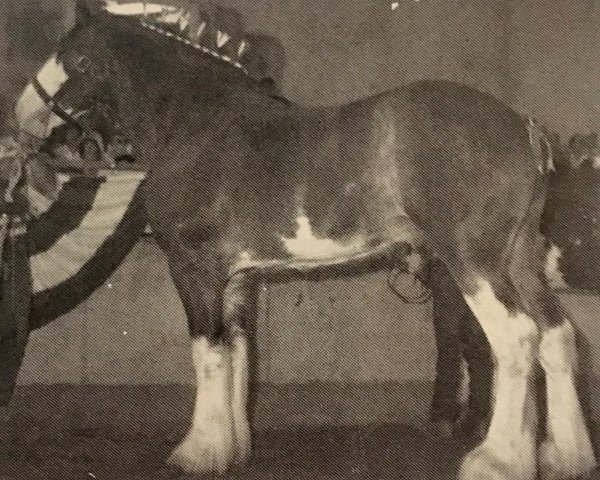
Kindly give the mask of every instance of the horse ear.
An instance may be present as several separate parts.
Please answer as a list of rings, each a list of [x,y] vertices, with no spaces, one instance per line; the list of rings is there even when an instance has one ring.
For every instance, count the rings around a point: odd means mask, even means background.
[[[277,85],[280,85],[282,80],[287,61],[286,56],[285,49],[281,41],[276,37],[256,32],[247,34],[244,39],[248,44],[243,53],[241,60],[252,76],[256,78],[261,79],[269,77],[273,79]]]
[[[86,0],[77,0],[75,8],[75,18],[77,24],[82,24],[87,23],[92,16],[92,13],[88,5]]]
[[[94,15],[100,12],[104,9],[108,2],[104,0],[77,0],[75,8],[76,20],[76,24],[82,24],[86,23],[92,19]]]

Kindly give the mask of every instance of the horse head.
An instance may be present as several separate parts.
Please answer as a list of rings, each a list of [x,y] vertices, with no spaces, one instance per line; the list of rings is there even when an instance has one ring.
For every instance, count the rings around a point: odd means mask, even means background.
[[[264,35],[244,36],[242,19],[231,9],[188,9],[175,4],[165,5],[141,2],[125,3],[78,0],[77,24],[61,42],[55,54],[51,56],[22,94],[16,106],[16,117],[20,129],[38,138],[47,138],[56,127],[67,124],[83,129],[92,128],[81,120],[100,104],[111,113],[103,119],[96,116],[109,132],[100,132],[105,140],[114,133],[110,124],[118,119],[127,136],[147,145],[153,129],[148,125],[158,118],[169,115],[168,97],[174,96],[172,85],[184,72],[189,77],[186,85],[180,85],[180,91],[187,95],[203,95],[208,101],[219,96],[214,94],[230,78],[240,79],[269,76],[279,80],[284,62],[281,46],[273,38]],[[152,111],[140,112],[139,103],[152,99]],[[150,157],[153,152],[135,148],[142,157]],[[217,76],[210,76],[212,72],[219,72]]]
[[[105,45],[95,28],[90,16],[88,22],[78,24],[64,40],[59,49],[44,65],[24,91],[17,103],[15,111],[19,130],[39,139],[46,139],[53,129],[63,124],[69,124],[81,128],[78,117],[94,105],[110,98],[107,91],[109,87],[110,61]]]

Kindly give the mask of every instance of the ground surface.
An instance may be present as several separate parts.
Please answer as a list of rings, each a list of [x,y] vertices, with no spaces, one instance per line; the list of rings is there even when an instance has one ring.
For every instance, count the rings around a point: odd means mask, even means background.
[[[356,427],[290,429],[260,432],[256,438],[256,448],[254,458],[246,468],[239,468],[220,478],[273,480],[300,479],[404,479],[419,480],[452,479],[460,447],[457,443],[430,442],[419,432],[409,427],[395,426]],[[107,479],[116,480],[170,480],[192,478],[164,466],[164,461],[176,443],[176,435],[166,438],[129,435],[124,424],[118,429],[104,430],[67,429],[56,431],[48,425],[25,422],[10,448],[3,447],[4,460],[0,475],[0,479],[29,480]]]
[[[192,391],[188,388],[140,387],[136,388],[101,388],[77,389],[37,388],[21,390],[16,396],[8,419],[0,423],[0,480],[189,480],[193,478],[165,466],[165,460],[185,433],[191,413]],[[253,460],[244,468],[238,467],[228,474],[215,479],[255,480],[339,480],[343,479],[416,480],[454,480],[458,463],[466,446],[458,440],[442,441],[432,439],[416,426],[412,425],[408,407],[397,401],[398,410],[405,412],[405,421],[392,424],[360,422],[357,426],[298,426],[301,421],[308,425],[319,423],[319,418],[311,413],[313,420],[293,420],[293,412],[324,411],[332,400],[351,399],[361,405],[360,394],[339,391],[328,399],[305,388],[294,407],[287,394],[289,410],[279,410],[271,403],[271,416],[279,418],[279,426],[265,428],[266,412],[257,415],[259,426],[255,438],[255,448]],[[420,401],[426,409],[429,396],[423,391],[416,390],[410,401]],[[341,404],[346,411],[351,402],[344,400]],[[595,435],[596,445],[600,447],[600,435]],[[377,397],[386,397],[383,389]],[[593,479],[600,480],[600,474]]]

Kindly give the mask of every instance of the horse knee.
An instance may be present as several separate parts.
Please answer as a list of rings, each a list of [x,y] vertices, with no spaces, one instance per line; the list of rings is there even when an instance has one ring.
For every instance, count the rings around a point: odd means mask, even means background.
[[[537,326],[533,321],[524,315],[521,315],[521,322],[515,321],[513,327],[510,332],[507,332],[506,344],[503,348],[495,350],[499,369],[505,368],[514,375],[521,376],[526,376],[530,374],[536,362],[536,354],[540,336]]]
[[[565,319],[561,325],[546,328],[542,335],[539,352],[539,359],[542,366],[548,375],[567,374],[573,371],[577,368],[576,332],[571,322]]]
[[[256,314],[258,295],[258,291],[256,283],[248,273],[242,272],[236,275],[228,281],[223,294],[223,318],[226,330],[231,330],[237,327],[244,329],[251,316]]]
[[[520,310],[509,310],[505,304],[499,300],[495,290],[489,282],[481,280],[475,294],[465,297],[466,301],[478,320],[487,338],[497,363],[497,369],[504,371],[508,371],[515,375],[528,375],[535,364],[540,335],[536,322],[527,314]]]

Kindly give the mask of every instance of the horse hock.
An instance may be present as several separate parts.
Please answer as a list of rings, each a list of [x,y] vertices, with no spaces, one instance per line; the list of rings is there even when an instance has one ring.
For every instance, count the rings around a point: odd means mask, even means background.
[[[487,436],[482,443],[465,457],[460,472],[460,480],[532,480],[536,478],[537,468],[536,448],[537,414],[532,381],[539,334],[536,323],[524,313],[512,313],[498,300],[494,291],[488,282],[480,281],[477,291],[471,296],[465,296],[467,303],[480,322],[487,336],[497,362],[494,378],[494,403],[492,417]]]
[[[540,362],[545,372],[547,389],[547,406],[548,410],[546,432],[546,438],[540,447],[539,460],[542,478],[546,480],[555,480],[587,477],[594,471],[597,465],[594,453],[576,389],[577,356],[575,331],[570,321],[566,320],[560,325],[550,328],[543,332],[540,347]]]

